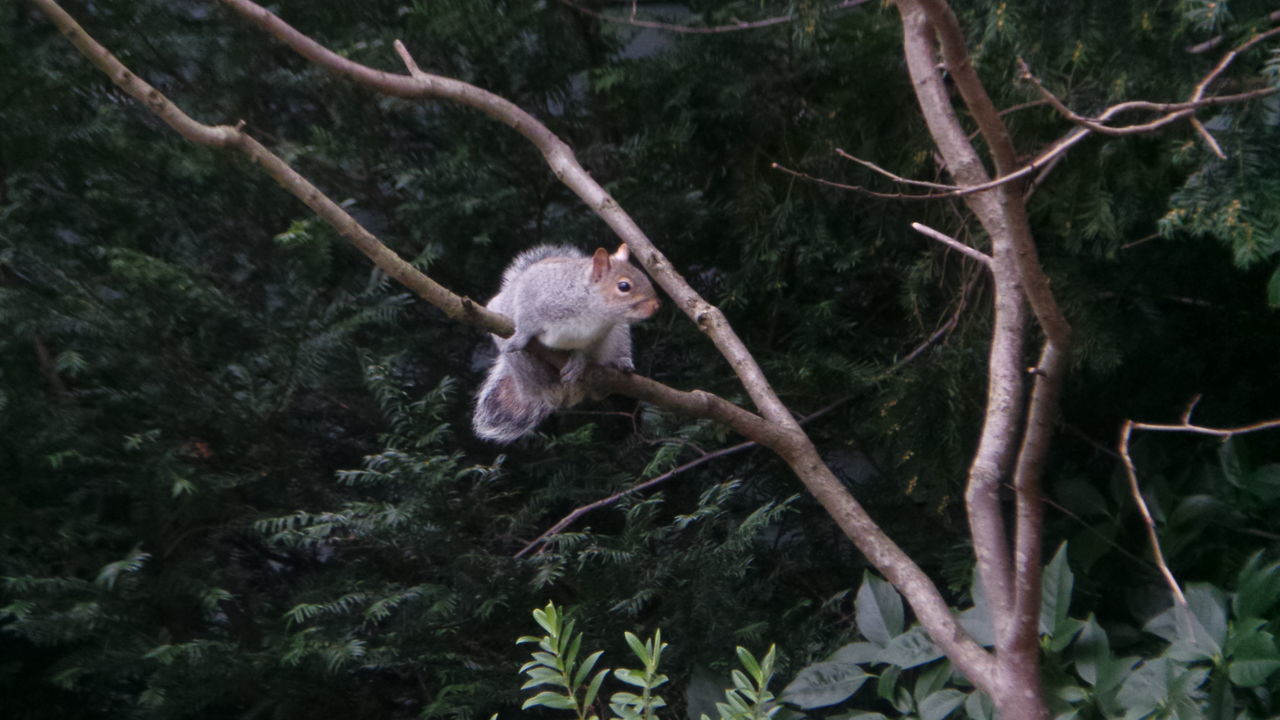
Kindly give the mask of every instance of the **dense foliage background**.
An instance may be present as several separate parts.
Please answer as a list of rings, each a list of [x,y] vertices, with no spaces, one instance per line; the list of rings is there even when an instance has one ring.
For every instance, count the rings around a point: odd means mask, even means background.
[[[262,174],[233,155],[187,144],[117,90],[26,4],[0,5],[0,696],[6,717],[483,717],[518,706],[519,637],[548,598],[574,609],[595,646],[621,651],[623,629],[663,629],[675,686],[730,659],[733,647],[778,645],[785,673],[856,637],[851,604],[865,564],[778,462],[756,449],[721,458],[585,518],[536,554],[513,555],[571,509],[737,441],[729,432],[614,398],[553,417],[537,438],[499,449],[471,436],[468,403],[486,365],[490,343],[406,295]],[[903,72],[896,14],[876,3],[833,13],[817,3],[705,1],[656,8],[689,25],[798,13],[794,22],[746,32],[687,36],[602,23],[557,1],[282,2],[272,6],[291,24],[348,57],[399,72],[391,41],[402,38],[424,69],[472,82],[510,99],[551,125],[706,297],[723,308],[791,407],[801,416],[840,403],[807,425],[829,460],[881,523],[964,603],[970,583],[962,487],[984,400],[989,294],[980,267],[908,231],[913,220],[968,236],[960,203],[881,200],[797,180],[770,163],[883,191],[902,190],[835,155],[837,147],[908,176],[943,181]],[[1068,540],[1080,617],[1092,611],[1132,655],[1153,652],[1158,641],[1138,628],[1166,602],[1113,450],[1122,419],[1174,420],[1197,393],[1199,422],[1229,426],[1280,415],[1280,326],[1267,298],[1280,249],[1280,107],[1275,97],[1203,115],[1230,157],[1219,162],[1185,125],[1151,136],[1091,139],[1072,151],[1035,192],[1030,205],[1043,259],[1076,330],[1077,348],[1049,473],[1049,551]],[[200,121],[246,125],[405,257],[457,292],[487,300],[506,261],[520,249],[548,240],[592,248],[614,242],[602,224],[560,186],[525,140],[463,107],[380,98],[323,74],[211,1],[66,3],[90,33]],[[1035,99],[1013,62],[1020,55],[1078,111],[1126,99],[1177,100],[1271,9],[1268,2],[1047,2],[968,3],[962,18],[987,86],[1003,108]],[[1280,531],[1280,443],[1264,434],[1221,442],[1172,435],[1139,437],[1135,452],[1176,575],[1228,589],[1252,552],[1274,560]],[[685,318],[669,308],[635,329],[639,371],[681,388],[704,388],[743,401],[728,369]],[[1028,158],[1070,127],[1049,109],[1033,105],[1005,117]],[[1242,58],[1226,89],[1274,83],[1266,46]],[[956,327],[910,363],[897,363],[955,316]],[[1225,44],[1204,53],[1188,49],[1222,33]],[[595,5],[625,15],[630,3]]]

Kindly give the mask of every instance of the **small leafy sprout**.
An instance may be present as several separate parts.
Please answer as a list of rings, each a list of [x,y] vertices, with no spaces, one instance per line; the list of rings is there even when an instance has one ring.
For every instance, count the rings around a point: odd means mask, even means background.
[[[776,646],[772,646],[760,662],[745,648],[740,647],[736,649],[740,661],[747,672],[735,669],[731,675],[734,687],[725,691],[726,702],[716,704],[720,720],[769,720],[783,708],[768,689],[768,685],[773,676],[776,662]],[[711,720],[704,713],[701,720]]]
[[[657,720],[656,710],[666,706],[666,702],[661,696],[654,694],[653,690],[667,682],[667,676],[657,672],[662,651],[668,644],[661,642],[661,632],[659,629],[648,641],[642,642],[634,633],[626,632],[624,638],[643,666],[641,670],[621,668],[614,671],[614,675],[619,681],[641,689],[640,695],[624,691],[615,692],[610,699],[610,707],[618,720]]]
[[[575,634],[573,621],[566,622],[553,603],[549,602],[544,610],[533,610],[533,618],[548,633],[541,637],[526,636],[519,639],[517,644],[536,643],[541,650],[532,652],[533,659],[522,666],[520,672],[530,676],[521,689],[549,686],[560,690],[542,690],[524,702],[522,709],[539,706],[562,710],[572,710],[579,720],[598,720],[598,716],[589,712],[609,669],[601,669],[584,688],[584,684],[603,653],[599,650],[585,658],[579,666],[577,660],[582,638],[581,633]]]

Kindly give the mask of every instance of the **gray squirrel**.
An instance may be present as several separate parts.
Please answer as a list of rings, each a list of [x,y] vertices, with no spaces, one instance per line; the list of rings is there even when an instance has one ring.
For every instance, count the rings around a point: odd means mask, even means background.
[[[499,443],[509,443],[531,431],[556,408],[568,407],[581,401],[586,394],[580,378],[589,362],[629,372],[633,369],[629,324],[651,317],[661,304],[649,280],[629,260],[629,249],[623,243],[613,255],[600,247],[590,257],[572,246],[540,245],[519,254],[504,271],[500,291],[486,306],[489,310],[506,315],[514,320],[515,332],[509,339],[493,336],[499,353],[478,393],[473,420],[475,435]],[[559,371],[544,359],[524,350],[535,340],[550,350],[569,351],[568,360]]]

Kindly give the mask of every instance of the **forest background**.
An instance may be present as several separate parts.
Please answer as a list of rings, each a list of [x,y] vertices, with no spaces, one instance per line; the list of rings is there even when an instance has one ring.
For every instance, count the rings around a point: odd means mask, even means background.
[[[187,143],[115,88],[26,3],[0,6],[0,634],[0,692],[7,717],[485,717],[517,707],[529,611],[551,600],[572,609],[591,646],[622,656],[622,630],[663,630],[676,705],[729,667],[734,647],[778,648],[783,679],[861,636],[854,618],[866,563],[776,458],[755,447],[715,456],[656,487],[589,513],[544,544],[522,550],[569,511],[741,441],[729,430],[616,397],[555,416],[537,438],[499,449],[470,435],[470,399],[490,356],[490,342],[408,295],[242,158]],[[726,32],[690,33],[605,21],[565,2],[310,2],[274,6],[292,25],[352,59],[398,71],[392,40],[401,39],[425,70],[465,80],[509,99],[552,127],[703,295],[723,309],[789,406],[803,417],[826,462],[960,608],[974,602],[963,498],[966,470],[982,421],[992,298],[983,266],[910,230],[916,221],[983,245],[959,199],[879,198],[802,178],[784,169],[891,194],[908,191],[836,152],[868,159],[903,176],[945,183],[903,66],[899,19],[880,3],[706,3],[639,5],[647,17],[699,28],[788,16],[788,21]],[[1175,422],[1197,395],[1196,422],[1225,428],[1279,416],[1280,103],[1275,95],[1201,113],[1225,160],[1189,125],[1080,143],[1037,182],[1029,206],[1042,261],[1076,332],[1046,477],[1046,562],[1063,542],[1075,577],[1071,616],[1095,616],[1119,654],[1153,659],[1168,643],[1143,628],[1169,601],[1116,452],[1124,419]],[[518,135],[462,106],[384,98],[323,73],[213,2],[67,4],[93,36],[197,119],[245,125],[403,256],[454,291],[486,300],[513,254],[540,241],[612,247],[617,241]],[[977,68],[1028,157],[1072,128],[1019,73],[1018,57],[1077,111],[1131,99],[1178,100],[1230,46],[1271,24],[1267,2],[975,3],[958,10]],[[1131,445],[1173,574],[1211,594],[1233,593],[1254,554],[1274,562],[1280,530],[1280,443],[1265,432],[1231,439],[1139,434]],[[727,367],[696,329],[669,309],[634,329],[638,371],[671,385],[746,400]],[[1244,55],[1226,85],[1238,91],[1277,84],[1269,44]],[[1265,717],[1278,681],[1270,674],[1238,691],[1229,715]],[[835,712],[895,707],[869,685]],[[1216,685],[1171,690],[1207,706]],[[590,6],[627,19],[630,2]],[[1258,611],[1266,634],[1279,617],[1270,605]]]

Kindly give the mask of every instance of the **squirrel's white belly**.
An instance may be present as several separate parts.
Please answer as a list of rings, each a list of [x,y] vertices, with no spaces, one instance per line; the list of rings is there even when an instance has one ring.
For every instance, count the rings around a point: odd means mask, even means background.
[[[577,319],[558,322],[548,325],[538,336],[539,341],[546,347],[559,350],[575,350],[590,347],[599,341],[607,332],[611,326],[610,324]]]

